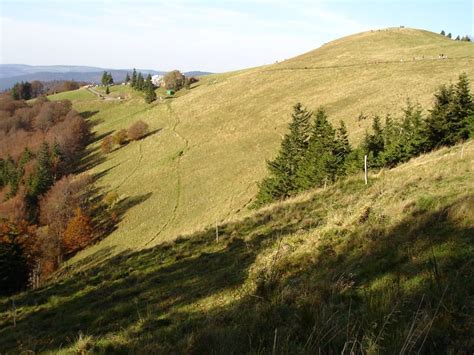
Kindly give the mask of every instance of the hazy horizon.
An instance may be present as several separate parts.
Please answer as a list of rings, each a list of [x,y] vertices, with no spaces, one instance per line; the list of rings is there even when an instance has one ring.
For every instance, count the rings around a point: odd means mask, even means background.
[[[380,1],[321,1],[297,0],[289,4],[280,0],[236,1],[217,2],[188,0],[170,3],[145,1],[134,2],[128,1],[72,1],[65,3],[57,1],[2,1],[0,7],[1,26],[0,31],[1,45],[0,62],[4,64],[92,66],[113,69],[141,68],[167,71],[173,69],[221,72],[274,63],[312,50],[327,42],[343,36],[372,29],[402,26],[429,30],[438,33],[442,30],[461,36],[474,33],[472,1],[439,2],[417,1],[384,2]]]

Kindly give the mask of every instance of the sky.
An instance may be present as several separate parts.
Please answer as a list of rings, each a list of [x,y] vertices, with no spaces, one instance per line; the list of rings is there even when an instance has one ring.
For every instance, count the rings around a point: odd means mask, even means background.
[[[474,0],[430,0],[400,0],[396,1],[372,0],[321,1],[315,0],[213,0],[182,0],[94,1],[90,0],[38,1],[0,0],[0,63],[7,64],[54,65],[83,65],[117,69],[134,68],[164,70],[198,70],[214,72],[221,72],[272,63],[301,54],[316,48],[325,43],[343,36],[372,29],[401,26],[425,29],[439,33],[442,29],[455,35],[474,35]]]

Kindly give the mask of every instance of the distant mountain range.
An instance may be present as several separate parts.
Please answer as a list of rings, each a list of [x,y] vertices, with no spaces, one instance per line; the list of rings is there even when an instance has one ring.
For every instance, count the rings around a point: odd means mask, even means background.
[[[20,64],[0,64],[0,91],[6,90],[12,87],[16,82],[37,80],[42,81],[72,80],[77,81],[93,82],[99,83],[104,70],[111,72],[115,82],[119,82],[124,80],[127,73],[131,74],[133,69],[111,69],[95,67],[83,66],[53,65],[49,66],[35,66]],[[159,75],[163,75],[167,71],[159,71],[148,69],[136,69],[144,74]],[[183,73],[187,76],[200,76],[210,74],[209,72],[193,71]]]

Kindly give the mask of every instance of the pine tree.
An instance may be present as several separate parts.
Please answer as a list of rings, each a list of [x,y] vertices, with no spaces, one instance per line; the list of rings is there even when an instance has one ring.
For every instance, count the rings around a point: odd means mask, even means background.
[[[107,85],[111,85],[115,83],[114,82],[111,72],[109,72],[107,76]]]
[[[444,144],[444,138],[447,127],[447,117],[449,113],[450,106],[452,105],[454,93],[453,87],[451,86],[442,85],[434,94],[434,102],[433,107],[430,111],[430,114],[426,121],[427,130],[426,134],[428,139],[428,151],[440,145]]]
[[[450,40],[452,38],[452,34],[450,33],[448,33],[447,36]]]
[[[352,151],[352,149],[349,142],[347,129],[344,122],[341,119],[339,128],[337,129],[333,152],[335,160],[335,176],[345,176],[348,168],[348,158]]]
[[[259,185],[259,191],[255,205],[255,207],[271,201],[285,198],[293,194],[297,190],[296,179],[296,174],[300,164],[303,159],[308,146],[311,133],[311,113],[298,102],[293,108],[292,120],[289,126],[289,131],[284,137],[279,151],[275,159],[267,162],[267,168],[269,171],[269,176],[262,181]]]
[[[137,73],[135,68],[134,67],[132,74],[131,82],[131,86],[132,88],[136,88],[137,82]]]
[[[30,187],[29,195],[36,198],[38,196],[46,192],[53,183],[54,182],[53,178],[51,156],[49,149],[49,146],[47,142],[43,142],[37,155],[37,163],[35,171],[30,181],[29,187]]]
[[[452,142],[458,142],[468,138],[474,127],[474,101],[470,91],[470,84],[466,73],[462,73],[459,77],[456,85],[455,86],[455,94],[453,114],[453,119],[450,120],[451,126]]]
[[[153,83],[152,84],[151,76],[149,73],[144,84],[145,88],[145,101],[148,103],[150,103],[156,100],[156,95]]]
[[[108,95],[110,94],[110,90],[108,85],[107,85],[105,90],[105,94]]]
[[[329,122],[325,110],[321,107],[315,115],[315,119],[310,138],[308,147],[301,163],[298,167],[296,182],[297,182],[296,190],[300,191],[315,187],[324,185],[326,183],[334,180],[336,175],[337,166],[335,157],[333,153],[335,146],[335,130]]]
[[[460,36],[458,34],[457,37],[456,36],[455,40],[458,41],[460,40]]]
[[[124,82],[128,84],[130,81],[131,80],[129,75],[128,72],[127,72]]]
[[[62,163],[64,159],[64,155],[58,142],[55,139],[53,146],[51,150],[51,166],[53,175],[53,179],[54,181],[58,179],[61,175],[61,163]]]
[[[141,72],[139,72],[137,76],[137,81],[136,86],[135,88],[140,91],[142,91],[144,88],[144,79]]]
[[[464,139],[468,138],[472,120],[472,99],[469,87],[469,82],[465,74],[461,74],[458,82],[455,87],[452,85],[448,86],[444,85],[439,88],[435,94],[435,102],[429,116],[426,121],[429,146],[430,149],[438,146],[447,145],[452,145]]]
[[[14,100],[20,100],[21,98],[21,92],[20,83],[16,83],[11,90],[11,95]]]
[[[363,150],[369,157],[370,165],[373,167],[382,167],[382,162],[379,156],[384,150],[385,137],[384,136],[382,124],[379,116],[374,116],[372,124],[372,134],[366,133],[362,146],[363,146]]]
[[[443,36],[445,36],[445,31],[443,30],[439,33]]]
[[[101,84],[104,86],[108,84],[108,75],[106,71],[104,71],[101,78]]]
[[[30,82],[27,81],[21,84],[23,84],[22,86],[21,99],[26,100],[28,100],[32,98],[32,88]]]
[[[408,149],[410,156],[415,156],[427,151],[427,140],[425,123],[422,112],[423,112],[422,107],[418,104],[414,104],[409,100],[407,100],[405,108],[403,110],[403,116],[401,125],[402,129],[401,133],[405,139],[408,145]]]
[[[33,152],[27,147],[25,147],[22,153],[18,162],[19,167],[22,167],[31,160],[34,156]]]

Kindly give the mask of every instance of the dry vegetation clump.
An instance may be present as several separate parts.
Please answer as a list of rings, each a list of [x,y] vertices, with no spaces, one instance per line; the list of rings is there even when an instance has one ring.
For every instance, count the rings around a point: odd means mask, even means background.
[[[121,146],[125,144],[127,141],[127,131],[124,129],[120,129],[114,134],[113,139],[114,143]]]
[[[142,138],[147,134],[149,130],[149,125],[144,122],[140,120],[130,126],[127,132],[127,136],[129,140],[133,141],[134,140],[138,140]]]

